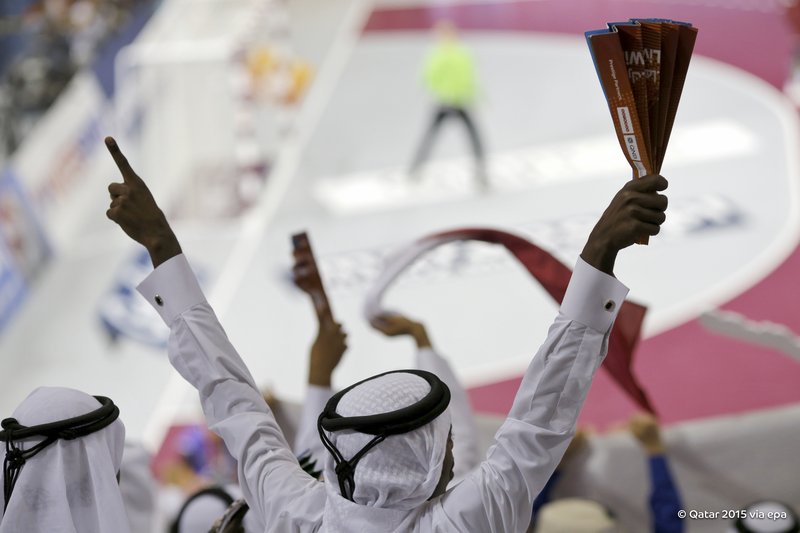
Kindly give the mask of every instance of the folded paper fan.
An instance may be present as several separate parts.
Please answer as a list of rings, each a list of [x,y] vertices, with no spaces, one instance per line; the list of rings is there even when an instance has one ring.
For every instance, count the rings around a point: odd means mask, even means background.
[[[589,31],[585,33],[595,67],[608,104],[619,143],[633,171],[634,179],[660,172],[677,111],[698,30],[689,23],[660,19],[631,19],[627,22],[608,23],[608,29]],[[648,244],[646,235],[639,243]]]

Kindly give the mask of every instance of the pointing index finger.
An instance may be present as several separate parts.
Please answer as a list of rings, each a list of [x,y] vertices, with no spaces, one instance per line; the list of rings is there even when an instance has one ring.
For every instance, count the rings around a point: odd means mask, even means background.
[[[126,183],[135,180],[139,179],[122,152],[114,138],[109,136],[105,138],[105,143],[110,153],[122,175],[123,178]]]

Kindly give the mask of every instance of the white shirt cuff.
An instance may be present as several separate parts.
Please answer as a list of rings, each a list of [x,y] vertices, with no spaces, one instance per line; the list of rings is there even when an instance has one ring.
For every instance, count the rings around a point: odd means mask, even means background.
[[[196,277],[184,255],[180,254],[171,258],[160,265],[137,286],[137,290],[156,310],[167,325],[171,324],[175,318],[188,309],[205,301],[205,297],[200,287]]]
[[[601,332],[609,331],[629,291],[627,287],[614,277],[596,269],[579,257],[574,268],[572,276],[561,305],[561,312],[569,318]]]

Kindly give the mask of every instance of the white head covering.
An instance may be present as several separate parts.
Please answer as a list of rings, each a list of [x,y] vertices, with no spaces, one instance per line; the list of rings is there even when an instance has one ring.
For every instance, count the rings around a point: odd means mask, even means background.
[[[21,470],[5,513],[0,520],[0,533],[108,533],[129,533],[128,521],[116,477],[122,461],[125,431],[122,421],[117,419],[110,425],[92,434],[72,440],[59,439],[28,460]],[[65,388],[40,387],[33,391],[12,414],[23,426],[33,426],[72,418],[98,409],[101,405],[95,398],[82,392]],[[41,441],[40,436],[14,442],[20,449],[27,449]]]
[[[566,498],[554,501],[543,506],[537,518],[536,533],[616,533],[620,531],[616,523],[608,514],[602,505],[591,500],[576,498]]]
[[[120,472],[120,480],[119,484],[132,533],[152,533],[156,527],[154,523],[156,516],[156,482],[150,467],[152,456],[144,446],[138,443],[126,442]]]
[[[427,424],[407,433],[389,436],[366,453],[355,466],[355,489],[352,500],[358,505],[392,510],[407,511],[418,508],[430,498],[440,479],[451,423],[449,410],[445,410],[442,414]],[[345,394],[340,400],[336,410],[339,415],[346,417],[374,415],[394,411],[417,403],[430,392],[430,386],[425,379],[411,373],[389,373],[362,383]],[[350,459],[375,437],[351,430],[325,433],[346,460]],[[328,486],[338,494],[339,490],[333,457],[329,454],[325,462],[324,476]]]
[[[748,516],[741,521],[737,520],[734,524],[739,522],[746,532],[757,533],[784,533],[797,531],[798,527],[797,516],[794,511],[785,504],[775,501],[762,501],[748,505],[746,511]],[[731,533],[739,533],[742,529],[737,529],[736,525],[731,525],[728,530]]]

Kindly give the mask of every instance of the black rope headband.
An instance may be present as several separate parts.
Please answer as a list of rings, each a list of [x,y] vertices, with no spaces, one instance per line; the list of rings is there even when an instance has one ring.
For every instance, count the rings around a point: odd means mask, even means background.
[[[386,372],[361,381],[339,392],[330,398],[318,420],[318,430],[323,444],[333,457],[336,465],[335,470],[339,482],[340,492],[343,497],[352,501],[355,488],[354,474],[356,465],[365,454],[388,436],[406,433],[421,427],[437,418],[448,407],[450,400],[450,391],[446,384],[433,374],[426,371],[412,369]],[[368,381],[393,373],[401,373],[412,374],[422,378],[430,385],[430,390],[426,396],[410,406],[389,412],[372,415],[348,417],[343,417],[335,411],[342,397],[356,387]],[[326,435],[325,431],[334,432],[344,430],[352,430],[376,436],[350,459],[346,460]]]
[[[71,440],[85,436],[105,428],[117,419],[119,415],[119,410],[112,400],[103,396],[93,396],[102,406],[86,414],[63,420],[29,427],[21,425],[15,418],[5,418],[0,424],[4,428],[0,432],[0,441],[6,441],[6,453],[4,463],[4,509],[6,509],[20,472],[26,462],[58,439]],[[43,440],[30,448],[24,450],[17,447],[13,442],[36,436],[46,437]]]
[[[182,506],[177,516],[170,526],[169,533],[179,533],[181,522],[185,513],[188,508],[195,500],[208,495],[215,497],[224,503],[226,507],[234,503],[234,499],[223,486],[211,486],[197,492],[187,499]]]

